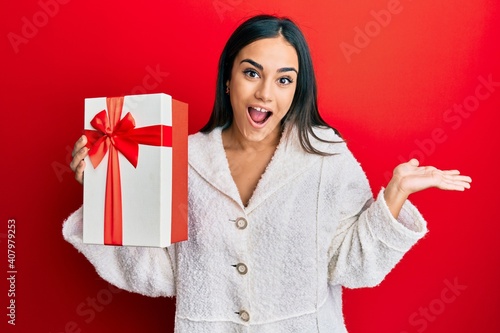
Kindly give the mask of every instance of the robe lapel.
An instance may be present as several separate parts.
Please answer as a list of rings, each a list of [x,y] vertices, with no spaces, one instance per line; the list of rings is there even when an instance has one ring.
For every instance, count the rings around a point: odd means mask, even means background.
[[[249,213],[261,204],[276,191],[286,184],[290,182],[301,173],[305,171],[314,163],[321,159],[320,155],[311,154],[304,151],[300,144],[296,130],[285,131],[275,152],[263,175],[259,181],[247,207],[243,206],[237,187],[231,175],[229,166],[223,146],[220,127],[207,134],[199,133],[191,136],[189,143],[189,165],[202,177],[214,187],[234,201]],[[320,146],[314,145],[319,149],[324,148],[322,143],[318,142]]]
[[[233,180],[223,146],[221,134],[221,128],[217,128],[208,134],[200,133],[191,136],[189,141],[188,160],[189,164],[197,173],[218,190],[233,200],[239,205],[243,207],[237,187]]]
[[[258,183],[246,209],[248,214],[249,213],[263,203],[268,198],[279,189],[290,182],[293,182],[297,176],[307,170],[311,165],[319,160],[322,156],[310,154],[304,151],[300,144],[297,132],[294,128],[290,131],[285,130],[278,146],[270,162]]]

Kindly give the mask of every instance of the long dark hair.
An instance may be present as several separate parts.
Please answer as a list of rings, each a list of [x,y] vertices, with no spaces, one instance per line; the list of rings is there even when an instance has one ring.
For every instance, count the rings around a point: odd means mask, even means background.
[[[220,126],[229,126],[233,119],[233,112],[229,97],[225,92],[225,84],[230,79],[233,63],[240,50],[251,43],[261,39],[270,38],[281,36],[294,47],[297,53],[299,66],[296,89],[289,111],[281,122],[282,127],[289,122],[297,127],[301,146],[306,152],[322,155],[329,155],[314,148],[309,139],[309,134],[321,141],[328,142],[316,136],[312,127],[324,127],[331,128],[340,136],[339,132],[327,124],[320,116],[317,105],[317,86],[310,51],[304,36],[296,24],[289,19],[266,15],[258,15],[247,20],[238,27],[230,37],[224,48],[219,61],[215,100],[211,116],[206,125],[200,131],[206,133]]]

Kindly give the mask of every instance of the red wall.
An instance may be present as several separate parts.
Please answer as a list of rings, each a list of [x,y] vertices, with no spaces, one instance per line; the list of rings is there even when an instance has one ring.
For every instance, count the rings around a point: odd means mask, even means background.
[[[318,78],[320,105],[323,116],[341,131],[364,168],[375,192],[385,184],[393,166],[411,157],[442,168],[456,168],[473,177],[473,188],[463,194],[430,190],[411,197],[429,223],[430,233],[412,250],[378,288],[345,291],[345,316],[350,333],[375,332],[387,333],[498,332],[500,229],[496,208],[500,184],[497,170],[500,102],[500,3],[492,0],[460,0],[449,2],[399,0],[298,2],[279,0],[144,1],[140,2],[80,0],[5,1],[1,13],[1,89],[0,154],[1,158],[0,243],[0,331],[5,332],[172,332],[175,301],[168,299],[153,299],[115,290],[99,278],[90,264],[61,238],[61,222],[82,203],[82,190],[67,167],[70,149],[83,128],[83,98],[147,92],[165,92],[190,104],[190,133],[196,132],[208,118],[213,99],[217,59],[228,36],[243,19],[253,14],[270,13],[290,16],[298,22],[310,42]],[[15,229],[15,297],[8,297],[8,228]],[[9,300],[16,303],[16,327],[7,324]]]

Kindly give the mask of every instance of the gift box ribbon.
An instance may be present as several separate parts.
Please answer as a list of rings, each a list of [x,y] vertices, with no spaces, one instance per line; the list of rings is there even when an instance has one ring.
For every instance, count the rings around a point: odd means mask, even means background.
[[[104,222],[104,244],[111,245],[122,245],[122,207],[120,169],[118,156],[119,152],[136,168],[138,163],[139,153],[139,144],[168,147],[172,147],[172,127],[163,125],[157,125],[135,128],[135,121],[130,111],[121,119],[124,97],[106,98],[107,110],[100,111],[89,123],[97,130],[83,130],[88,140],[87,147],[89,148],[88,155],[94,168],[98,166],[108,153],[108,162],[105,195]]]

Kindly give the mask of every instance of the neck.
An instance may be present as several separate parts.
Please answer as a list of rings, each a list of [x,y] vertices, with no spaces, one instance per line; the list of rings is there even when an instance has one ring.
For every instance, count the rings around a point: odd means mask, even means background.
[[[224,147],[227,149],[245,151],[262,151],[271,148],[276,148],[280,141],[282,131],[281,126],[277,126],[273,131],[262,140],[258,141],[251,141],[246,138],[233,123],[230,127],[223,131],[222,135],[223,139]]]

